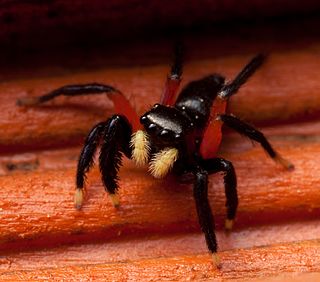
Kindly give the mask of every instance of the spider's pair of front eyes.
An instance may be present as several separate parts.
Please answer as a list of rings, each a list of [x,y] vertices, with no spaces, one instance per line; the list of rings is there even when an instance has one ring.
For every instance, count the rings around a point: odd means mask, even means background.
[[[154,123],[150,122],[146,125],[145,125],[148,121],[148,120],[147,116],[142,116],[140,120],[144,124],[147,131],[149,135],[156,136],[160,137],[161,139],[168,140],[176,140],[180,138],[182,134],[178,133],[174,133],[174,132],[164,128]]]
[[[147,133],[153,138],[155,142],[160,141],[170,141],[174,142],[179,141],[182,135],[184,130],[183,119],[179,115],[178,111],[175,109],[158,104],[155,104],[151,110],[143,115],[140,119],[141,124],[143,125]],[[156,139],[159,138],[159,140]]]

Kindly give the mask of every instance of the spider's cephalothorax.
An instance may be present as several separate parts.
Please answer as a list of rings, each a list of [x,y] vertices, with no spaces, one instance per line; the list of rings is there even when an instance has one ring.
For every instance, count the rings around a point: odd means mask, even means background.
[[[77,208],[81,208],[83,200],[85,177],[93,163],[93,158],[99,144],[101,143],[99,162],[103,182],[105,189],[109,194],[114,205],[120,205],[116,195],[118,188],[118,171],[121,165],[122,154],[132,159],[139,165],[148,164],[150,173],[157,178],[165,177],[170,171],[179,175],[186,173],[193,174],[194,188],[194,195],[200,227],[204,233],[209,251],[213,254],[214,261],[218,266],[217,245],[214,229],[214,222],[207,195],[208,185],[208,174],[224,172],[224,178],[227,212],[226,229],[231,229],[236,213],[238,202],[236,177],[234,168],[231,162],[215,156],[221,141],[221,128],[224,123],[233,129],[259,143],[271,158],[282,165],[287,169],[292,169],[293,165],[278,154],[272,147],[262,133],[234,116],[226,114],[227,101],[248,79],[263,63],[265,56],[260,54],[254,57],[230,83],[225,83],[225,78],[218,74],[213,74],[196,81],[191,82],[178,94],[182,71],[182,58],[180,48],[175,51],[175,58],[160,103],[155,105],[139,119],[135,111],[123,94],[112,86],[94,83],[81,85],[68,85],[55,90],[48,94],[37,98],[25,98],[18,101],[18,105],[33,105],[48,101],[60,95],[73,96],[106,93],[114,103],[117,114],[93,127],[86,140],[79,158],[76,180],[75,204]]]

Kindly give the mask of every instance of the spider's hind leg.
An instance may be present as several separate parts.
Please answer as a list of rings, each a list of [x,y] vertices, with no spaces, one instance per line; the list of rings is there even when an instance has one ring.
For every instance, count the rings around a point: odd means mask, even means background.
[[[195,177],[195,181],[193,191],[198,217],[199,222],[201,229],[205,236],[207,246],[209,250],[212,255],[213,261],[216,267],[220,267],[220,262],[219,257],[217,254],[217,242],[215,232],[215,227],[213,215],[210,206],[208,199],[208,172],[201,168],[199,166],[194,173]]]
[[[264,62],[266,58],[266,55],[262,54],[258,54],[249,61],[249,62],[231,82],[223,86],[221,90],[218,95],[222,98],[224,99],[228,98],[236,93],[239,89],[259,68]]]
[[[224,182],[226,199],[227,217],[225,223],[225,229],[228,231],[232,229],[233,223],[235,218],[238,205],[237,186],[237,180],[235,171],[233,166],[231,162],[226,160],[222,158],[213,158],[211,159],[202,160],[201,164],[203,168],[207,170],[209,174],[220,172],[224,172]]]
[[[276,151],[273,148],[266,138],[263,134],[263,133],[256,129],[252,126],[243,121],[242,121],[238,118],[231,115],[224,114],[219,116],[222,122],[239,133],[246,136],[255,141],[261,144],[262,147],[273,160],[281,165],[286,169],[288,170],[292,170],[294,169],[294,165],[289,161],[284,158]]]

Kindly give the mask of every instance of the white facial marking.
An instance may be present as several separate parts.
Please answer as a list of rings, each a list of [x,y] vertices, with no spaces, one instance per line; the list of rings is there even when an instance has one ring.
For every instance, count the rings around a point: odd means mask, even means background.
[[[130,145],[131,149],[132,147],[132,158],[136,163],[138,165],[143,165],[147,163],[149,156],[150,148],[150,144],[148,139],[148,135],[143,131],[141,130],[136,131],[138,132],[133,133],[131,138]]]
[[[154,155],[153,156],[151,161],[150,164],[149,170],[154,177],[157,178],[163,178],[169,171],[172,167],[175,161],[177,160],[178,156],[178,150],[175,148],[165,148],[159,152]]]

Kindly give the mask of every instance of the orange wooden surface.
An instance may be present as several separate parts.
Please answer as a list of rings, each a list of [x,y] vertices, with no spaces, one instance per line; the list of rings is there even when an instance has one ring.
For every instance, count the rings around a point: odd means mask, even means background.
[[[62,98],[41,107],[19,108],[15,104],[17,98],[38,95],[66,83],[81,83],[91,81],[110,83],[120,89],[134,101],[140,114],[156,101],[161,93],[168,68],[166,59],[156,63],[145,62],[136,67],[128,66],[56,69],[57,64],[32,67],[16,73],[12,67],[4,74],[0,89],[1,118],[0,155],[0,279],[15,280],[39,279],[74,280],[106,279],[120,280],[133,279],[154,280],[161,279],[173,280],[251,278],[266,280],[273,277],[286,280],[304,277],[319,277],[320,259],[319,255],[320,183],[319,168],[320,140],[320,76],[320,40],[301,46],[296,38],[289,51],[278,47],[288,42],[276,42],[269,38],[265,43],[273,51],[267,63],[231,101],[230,111],[259,126],[279,152],[295,164],[295,171],[287,172],[272,162],[258,145],[254,146],[246,139],[227,131],[219,154],[233,162],[237,173],[240,204],[234,230],[229,236],[222,229],[225,212],[225,201],[221,175],[210,176],[210,201],[216,217],[222,269],[218,271],[213,268],[197,221],[191,186],[179,183],[174,179],[156,180],[146,173],[146,168],[138,168],[130,161],[125,161],[121,171],[120,208],[115,210],[104,192],[97,167],[89,174],[87,199],[81,211],[74,210],[73,203],[75,169],[83,137],[91,126],[112,113],[112,103],[102,96],[70,99]],[[186,65],[183,83],[214,71],[233,77],[252,55],[262,48],[263,43],[255,43],[252,38],[240,44],[241,53],[233,54],[229,39],[221,39],[222,46],[215,47],[212,40],[191,43],[189,47],[202,46],[206,55],[193,53]],[[212,56],[207,55],[212,47],[214,51]],[[136,50],[136,54],[143,61],[143,56]],[[225,47],[221,56],[216,53]],[[101,61],[109,61],[104,56]]]

